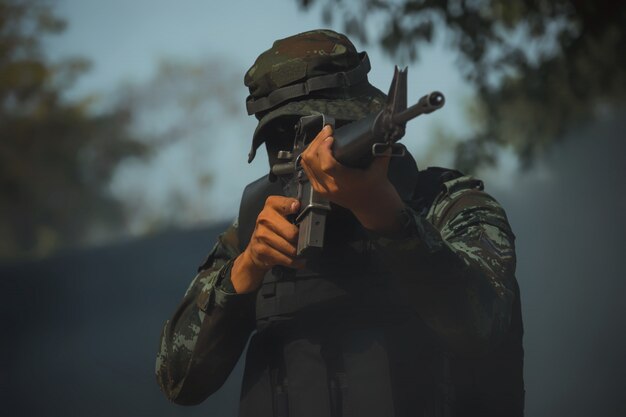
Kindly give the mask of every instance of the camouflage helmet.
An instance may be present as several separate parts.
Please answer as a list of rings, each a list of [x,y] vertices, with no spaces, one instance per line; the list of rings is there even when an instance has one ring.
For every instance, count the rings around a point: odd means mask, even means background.
[[[332,116],[339,121],[353,121],[380,110],[384,105],[386,96],[367,81],[367,74],[370,69],[369,59],[365,52],[357,52],[355,47],[346,36],[330,30],[313,30],[275,41],[270,49],[262,53],[245,75],[244,82],[250,93],[246,101],[248,115],[254,114],[259,121],[253,136],[252,147],[248,156],[248,162],[252,161],[258,148],[262,143],[271,140],[272,131],[271,126],[287,117],[303,116],[321,112]]]

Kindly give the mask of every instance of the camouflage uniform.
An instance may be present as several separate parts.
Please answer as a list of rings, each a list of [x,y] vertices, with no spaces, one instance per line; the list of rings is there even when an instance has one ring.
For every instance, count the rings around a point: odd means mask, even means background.
[[[426,207],[412,207],[408,202],[403,214],[405,225],[401,234],[389,237],[368,232],[364,246],[385,268],[392,299],[421,321],[450,355],[458,358],[458,369],[472,368],[476,357],[488,352],[497,352],[503,344],[521,351],[521,318],[519,314],[519,290],[514,276],[515,266],[514,237],[502,207],[483,190],[483,182],[469,176],[458,177],[445,181]],[[167,398],[179,404],[197,404],[221,387],[238,360],[250,336],[257,326],[255,315],[255,294],[235,294],[230,278],[230,266],[242,249],[238,240],[238,221],[236,221],[223,233],[186,292],[182,302],[170,320],[164,324],[156,366],[157,379]],[[256,139],[274,116],[271,111],[261,115],[251,156],[262,140]],[[498,392],[482,392],[471,396],[486,395],[483,401],[491,401],[498,396]],[[361,100],[359,105],[371,112],[372,94],[368,100]],[[493,369],[503,368],[502,361],[496,357],[491,365]],[[483,361],[472,377],[485,372]],[[497,391],[499,386],[495,382],[486,390]],[[472,384],[461,381],[470,391]],[[304,107],[301,99],[294,107]],[[511,327],[519,331],[512,335]],[[514,375],[521,383],[521,375]]]

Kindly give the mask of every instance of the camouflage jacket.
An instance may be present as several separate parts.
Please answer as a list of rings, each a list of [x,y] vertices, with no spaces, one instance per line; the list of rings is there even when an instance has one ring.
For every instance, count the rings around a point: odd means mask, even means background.
[[[377,254],[389,267],[396,296],[424,321],[451,352],[466,353],[483,352],[497,345],[507,334],[516,293],[514,237],[502,207],[483,190],[482,182],[466,175],[444,183],[444,187],[427,209],[419,212],[407,207],[408,219],[403,238],[391,238],[370,234],[371,245]],[[164,326],[156,362],[157,381],[168,399],[179,404],[195,404],[202,401],[222,385],[238,360],[255,325],[254,294],[234,294],[229,280],[230,266],[239,253],[237,235],[238,224],[236,220],[219,238],[206,263],[191,283],[180,305]]]

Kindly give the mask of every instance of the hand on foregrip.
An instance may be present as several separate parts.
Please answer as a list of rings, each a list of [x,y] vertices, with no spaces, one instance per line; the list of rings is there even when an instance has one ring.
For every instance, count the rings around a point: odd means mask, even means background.
[[[376,198],[386,199],[394,192],[394,187],[388,179],[387,173],[390,160],[388,155],[376,158],[367,169],[350,168],[339,163],[334,157],[332,151],[333,141],[333,130],[330,125],[326,125],[309,145],[301,154],[301,164],[314,190],[322,196],[332,202],[350,210],[358,212],[368,208]]]
[[[388,170],[391,156],[387,155],[375,158],[367,169],[350,168],[341,164],[333,157],[332,148],[334,140],[331,126],[326,125],[301,155],[301,164],[314,190],[323,197],[332,202],[350,210],[366,229],[381,233],[398,232],[403,225],[398,221],[398,213],[404,208],[404,204],[397,191],[388,178]]]
[[[296,199],[279,196],[269,196],[263,209],[257,217],[256,225],[249,244],[243,253],[235,260],[231,272],[231,279],[237,293],[242,293],[254,291],[261,285],[264,276],[268,270],[277,265],[293,268],[300,268],[304,267],[304,261],[296,258],[296,250],[298,234],[298,228],[287,220],[287,216],[296,213],[300,207]]]

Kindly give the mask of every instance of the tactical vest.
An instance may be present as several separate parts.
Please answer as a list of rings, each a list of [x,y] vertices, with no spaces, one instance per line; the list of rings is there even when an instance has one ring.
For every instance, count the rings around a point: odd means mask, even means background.
[[[265,276],[256,298],[257,331],[249,342],[241,396],[240,417],[383,417],[426,416],[431,417],[489,415],[522,416],[523,396],[520,404],[518,382],[521,378],[521,318],[518,304],[512,327],[513,338],[505,343],[504,356],[467,360],[452,359],[438,344],[430,329],[390,297],[385,267],[376,262],[366,232],[349,212],[335,206],[328,218],[323,256],[307,265],[306,270],[296,271],[276,266]],[[457,171],[435,168],[420,171],[408,152],[405,157],[392,159],[388,177],[406,204],[425,213],[445,182],[462,175]],[[281,179],[272,182],[266,175],[247,186],[243,194],[239,216],[239,240],[242,251],[248,245],[258,216],[268,195],[284,195]],[[503,389],[502,369],[512,371],[511,382]],[[480,406],[486,400],[489,407]],[[501,411],[489,414],[490,409]],[[505,404],[499,404],[505,395]]]

